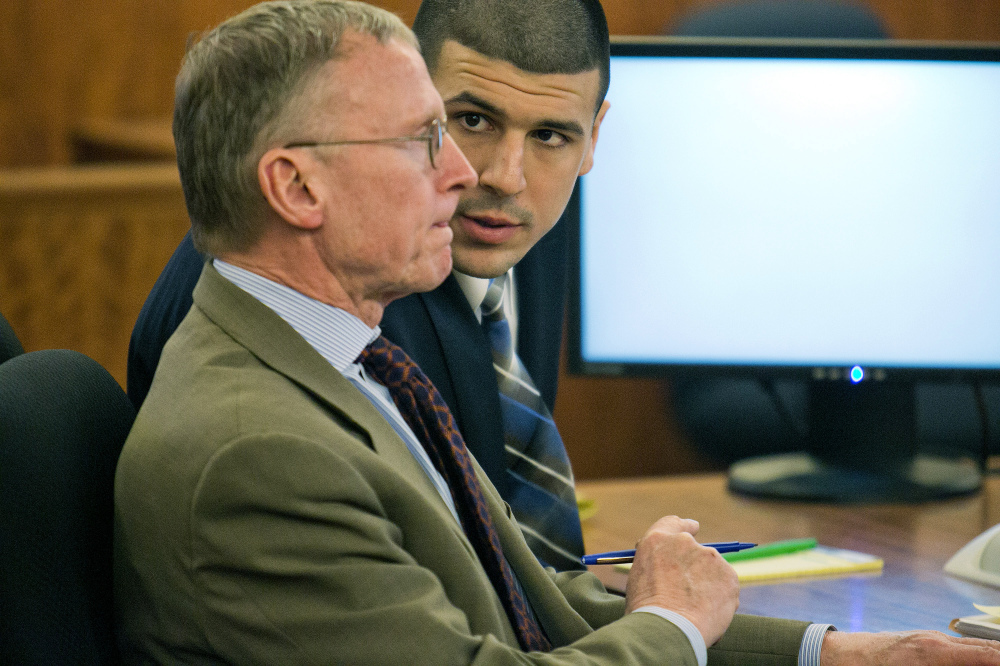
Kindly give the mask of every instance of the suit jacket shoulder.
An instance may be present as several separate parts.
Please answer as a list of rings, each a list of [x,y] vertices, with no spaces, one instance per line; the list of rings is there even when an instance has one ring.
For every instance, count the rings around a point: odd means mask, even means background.
[[[186,315],[192,304],[192,292],[199,278],[204,260],[194,247],[189,231],[175,250],[144,303],[131,334],[128,353],[127,376],[127,393],[136,410],[140,408],[149,390],[161,355],[163,346]]]
[[[490,479],[506,494],[503,428],[498,393],[488,343],[456,282],[450,277],[442,286],[425,294],[415,294],[396,301],[387,308],[381,325],[386,336],[402,347],[429,376],[450,407],[473,455],[479,460]],[[516,268],[519,309],[519,355],[551,410],[556,397],[566,281],[566,224],[561,220],[525,257]],[[195,250],[190,232],[181,241],[148,296],[132,331],[128,355],[128,395],[138,411],[147,395],[164,346],[192,305],[191,295],[200,274],[204,258]]]

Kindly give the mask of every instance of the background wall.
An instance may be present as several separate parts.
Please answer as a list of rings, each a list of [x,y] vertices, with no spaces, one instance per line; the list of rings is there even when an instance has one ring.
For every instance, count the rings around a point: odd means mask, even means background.
[[[126,374],[126,356],[132,325],[155,280],[189,225],[176,167],[173,163],[142,165],[116,165],[0,171],[0,311],[11,324],[26,350],[66,348],[82,351],[103,365],[124,387]]]
[[[63,347],[77,349],[102,362],[123,385],[128,335],[144,298],[187,226],[175,178],[161,170],[134,172],[138,167],[118,166],[96,173],[72,164],[82,156],[77,139],[98,121],[132,120],[162,125],[172,108],[173,81],[189,34],[203,30],[254,3],[250,0],[5,0],[0,3],[0,307],[28,349]],[[680,433],[669,410],[669,383],[661,381],[562,377],[556,415],[579,478],[682,472],[713,468],[716,464],[699,456]],[[1000,0],[865,0],[898,39],[1000,41]],[[612,34],[659,34],[692,9],[724,0],[603,0]],[[420,0],[383,0],[379,3],[411,23]]]
[[[171,111],[173,81],[189,33],[209,28],[226,17],[254,3],[250,0],[4,0],[0,5],[0,165],[17,166],[68,163],[71,159],[69,136],[85,117],[140,117],[166,115]],[[995,0],[866,0],[883,19],[893,35],[900,38],[947,40],[1000,40],[1000,3]],[[720,0],[603,0],[612,34],[657,34],[686,12]],[[398,13],[407,23],[412,22],[419,0],[382,0],[378,4]]]

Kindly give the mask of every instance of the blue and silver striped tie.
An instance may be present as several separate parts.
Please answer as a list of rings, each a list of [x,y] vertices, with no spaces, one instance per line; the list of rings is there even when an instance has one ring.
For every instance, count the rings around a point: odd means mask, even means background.
[[[481,307],[482,324],[492,347],[493,361],[499,386],[504,429],[509,493],[508,500],[521,527],[528,545],[541,562],[561,570],[581,568],[580,558],[583,554],[583,542],[572,471],[564,445],[549,411],[526,369],[522,365],[513,347],[510,327],[503,310],[503,296],[507,283],[507,274],[492,280]]]

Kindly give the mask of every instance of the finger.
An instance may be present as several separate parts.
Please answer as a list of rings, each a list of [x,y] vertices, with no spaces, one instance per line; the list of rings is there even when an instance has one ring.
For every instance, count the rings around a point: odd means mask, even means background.
[[[681,518],[677,516],[666,516],[659,519],[650,529],[650,531],[656,531],[668,533],[676,533],[685,532],[693,535],[696,534],[700,527],[698,521],[691,519]]]
[[[990,639],[986,639],[969,637],[949,637],[952,641],[968,645],[983,647],[988,648],[995,651],[1000,652],[1000,641]]]
[[[700,524],[697,520],[685,518],[674,517],[678,522],[678,531],[688,533],[692,535],[696,535],[700,528]]]

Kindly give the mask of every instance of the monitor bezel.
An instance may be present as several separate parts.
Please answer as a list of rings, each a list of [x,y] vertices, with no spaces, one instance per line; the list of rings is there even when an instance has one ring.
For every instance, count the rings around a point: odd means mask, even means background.
[[[611,44],[611,57],[771,58],[792,59],[825,59],[1000,62],[1000,43],[932,42],[893,40],[677,37],[614,37]],[[569,288],[567,312],[567,369],[572,374],[589,376],[650,377],[703,376],[767,379],[797,379],[851,382],[852,366],[829,366],[762,364],[706,364],[678,363],[606,362],[587,361],[582,354],[581,232],[580,197],[582,182],[579,178],[563,217],[568,228]],[[905,366],[866,366],[864,380],[911,382],[919,381],[943,383],[1000,381],[1000,368],[940,368]],[[594,159],[600,159],[599,149]]]

